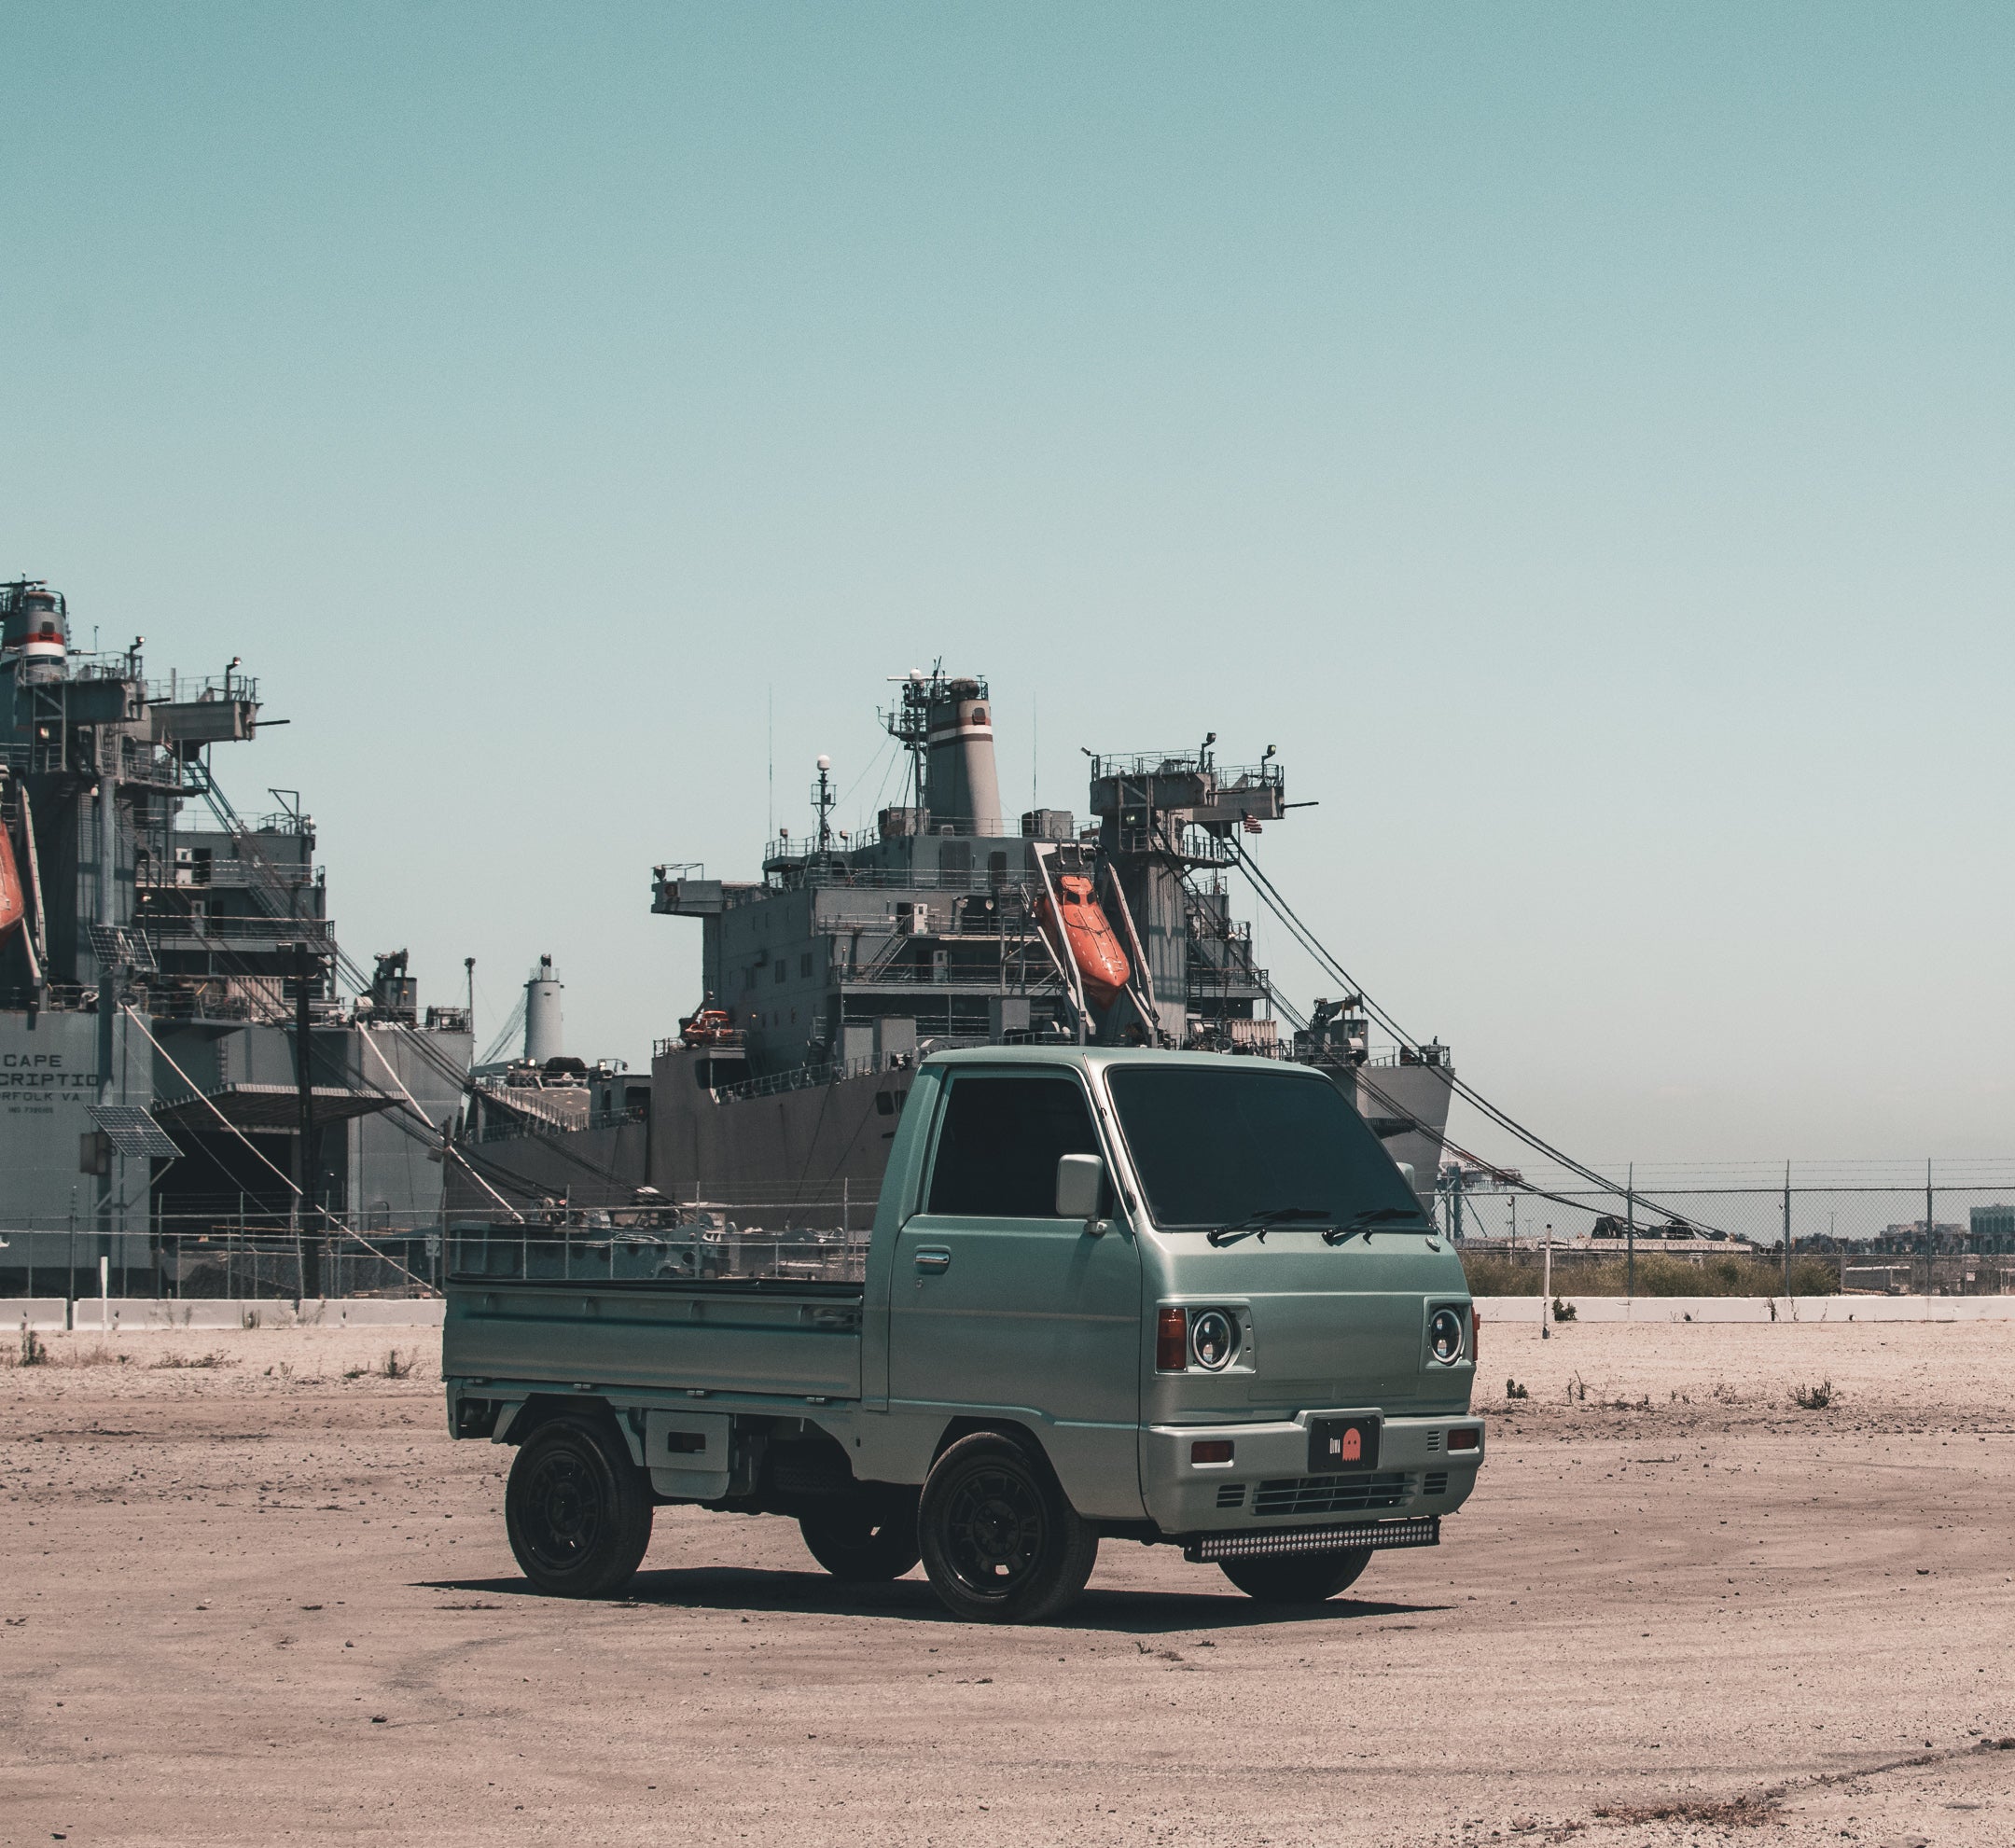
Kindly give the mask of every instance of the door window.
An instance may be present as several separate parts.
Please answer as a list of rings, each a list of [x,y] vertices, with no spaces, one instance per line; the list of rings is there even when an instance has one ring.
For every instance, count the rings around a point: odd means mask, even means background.
[[[1101,1153],[1083,1091],[1072,1078],[1060,1076],[959,1076],[952,1080],[939,1137],[926,1210],[932,1215],[1054,1219],[1057,1162],[1064,1153]]]

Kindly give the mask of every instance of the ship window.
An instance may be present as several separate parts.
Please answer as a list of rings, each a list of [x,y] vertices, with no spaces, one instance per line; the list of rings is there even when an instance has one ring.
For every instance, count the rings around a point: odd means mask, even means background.
[[[1082,1091],[1073,1078],[1059,1077],[961,1076],[953,1079],[944,1116],[931,1183],[928,1210],[934,1214],[972,1216],[1053,1219],[1058,1158],[1066,1153],[1100,1153]]]
[[[809,951],[800,954],[799,965],[800,977],[808,979],[813,976],[813,954]]]

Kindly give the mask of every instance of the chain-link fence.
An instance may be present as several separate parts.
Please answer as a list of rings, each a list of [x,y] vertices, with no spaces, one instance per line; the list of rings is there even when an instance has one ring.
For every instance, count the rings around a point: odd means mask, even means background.
[[[1866,1291],[1891,1294],[1999,1294],[2015,1287],[2015,1163],[1955,1162],[1920,1166],[1907,1180],[1893,1163],[1778,1172],[1636,1169],[1622,1188],[1591,1188],[1577,1177],[1517,1176],[1479,1169],[1445,1169],[1437,1190],[1437,1222],[1462,1249],[1478,1293],[1536,1293],[1549,1256],[1556,1293],[1592,1295],[1772,1295]]]
[[[1555,1292],[1584,1295],[1783,1295],[1786,1229],[1790,1239],[1790,1293],[1982,1294],[2015,1290],[2015,1163],[1947,1161],[1910,1175],[1874,1164],[1779,1171],[1637,1168],[1620,1188],[1589,1188],[1580,1177],[1446,1168],[1434,1201],[1438,1226],[1462,1249],[1473,1288],[1480,1294],[1537,1294],[1549,1258]],[[801,1247],[808,1262],[864,1243],[877,1210],[871,1191],[845,1182],[817,1188],[680,1189],[677,1197],[607,1208],[528,1206],[516,1220],[503,1209],[354,1225],[328,1215],[158,1216],[146,1230],[103,1230],[82,1222],[38,1221],[0,1229],[0,1298],[277,1299],[427,1296],[443,1286],[453,1230],[489,1226],[497,1250],[552,1246],[568,1274],[591,1246],[619,1268],[641,1254],[640,1232],[698,1251],[701,1274],[736,1274],[766,1248]]]
[[[160,1217],[146,1231],[104,1230],[71,1221],[17,1224],[0,1231],[0,1299],[295,1299],[313,1298],[398,1298],[438,1294],[460,1244],[479,1236],[494,1248],[499,1266],[530,1253],[519,1273],[586,1278],[617,1271],[629,1277],[647,1245],[674,1250],[688,1275],[730,1276],[802,1262],[815,1271],[840,1255],[841,1267],[855,1275],[875,1213],[875,1198],[842,1185],[826,1188],[723,1190],[733,1196],[599,1208],[555,1205],[508,1213],[432,1215],[391,1224],[347,1225],[329,1215]]]

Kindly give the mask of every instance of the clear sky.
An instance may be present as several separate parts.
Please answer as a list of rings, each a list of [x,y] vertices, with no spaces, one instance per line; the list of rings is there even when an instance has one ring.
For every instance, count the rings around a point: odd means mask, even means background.
[[[214,670],[241,654],[287,727],[217,759],[242,810],[299,785],[318,821],[340,935],[354,954],[410,946],[424,999],[452,1000],[475,954],[488,1033],[540,951],[561,964],[572,1050],[638,1062],[698,998],[698,925],[648,915],[653,861],[752,874],[771,807],[765,752],[773,702],[776,817],[796,824],[819,751],[849,786],[875,759],[884,677],[935,659],[993,679],[1008,791],[1083,809],[1083,746],[1279,745],[1299,812],[1257,844],[1275,879],[1401,1021],[1451,1041],[1470,1080],[1570,1146],[1602,1160],[2015,1153],[2008,827],[2015,414],[2015,11],[2004,6],[251,6],[57,5],[0,5],[8,128],[0,156],[0,565],[52,580],[108,646],[145,632],[150,669]],[[1333,991],[1262,923],[1260,944],[1290,994]]]

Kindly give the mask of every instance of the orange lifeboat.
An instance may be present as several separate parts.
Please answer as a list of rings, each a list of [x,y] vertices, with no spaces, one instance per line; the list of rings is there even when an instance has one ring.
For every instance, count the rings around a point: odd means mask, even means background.
[[[4,823],[0,823],[0,939],[4,939],[12,928],[21,921],[25,913],[24,893],[8,832]]]
[[[1062,924],[1047,895],[1038,904],[1037,925],[1060,958],[1067,954],[1078,969],[1087,998],[1101,1009],[1110,1007],[1131,980],[1130,964],[1088,878],[1065,874],[1057,880]]]
[[[703,1007],[680,1021],[681,1038],[688,1048],[728,1045],[737,1042],[740,1036],[726,1011],[716,1007]]]

